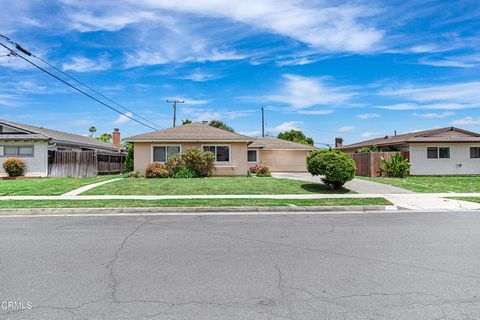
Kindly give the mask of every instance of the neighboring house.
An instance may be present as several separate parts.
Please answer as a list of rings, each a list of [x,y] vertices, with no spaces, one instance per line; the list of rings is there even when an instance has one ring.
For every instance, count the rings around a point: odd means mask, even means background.
[[[44,177],[48,175],[48,151],[53,151],[57,150],[61,151],[77,151],[92,150],[110,152],[117,152],[120,147],[120,132],[114,131],[114,140],[117,146],[88,137],[62,132],[41,127],[17,123],[10,121],[0,120],[0,176],[6,175],[1,164],[7,157],[15,157],[20,158],[26,162],[26,176],[33,176]]]
[[[147,165],[154,161],[165,163],[172,155],[190,147],[202,148],[215,154],[216,161],[213,175],[242,176],[246,175],[249,167],[259,163],[265,164],[273,171],[306,171],[306,155],[315,148],[308,146],[275,138],[254,138],[198,123],[192,123],[127,138],[126,141],[134,143],[134,170],[144,173]]]
[[[475,175],[480,174],[480,134],[453,127],[442,128],[391,136],[387,136],[344,146],[341,143],[341,139],[336,140],[336,148],[349,153],[355,152],[362,147],[371,147],[375,146],[384,151],[400,151],[409,152],[409,160],[411,164],[410,175]]]
[[[265,138],[256,138],[254,142],[248,146],[248,159],[249,165],[262,164],[267,165],[272,172],[307,172],[306,162],[306,158],[309,153],[315,149],[314,147],[298,143],[293,142],[271,137],[267,137]]]

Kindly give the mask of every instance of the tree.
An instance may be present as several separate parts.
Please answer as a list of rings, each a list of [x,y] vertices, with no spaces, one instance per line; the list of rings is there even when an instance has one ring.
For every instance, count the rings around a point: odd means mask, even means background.
[[[215,127],[218,128],[232,132],[235,132],[233,128],[229,126],[225,123],[219,120],[212,120],[211,122],[210,120],[209,126]]]
[[[329,186],[333,189],[340,189],[346,182],[351,180],[354,178],[356,170],[355,162],[351,159],[349,155],[338,150],[317,150],[310,153],[307,157],[307,170],[313,175],[321,175],[323,183]]]
[[[92,126],[89,128],[90,136],[91,137],[93,137],[95,132],[97,131],[96,127]]]
[[[188,124],[193,122],[191,121],[193,120],[191,120],[187,118],[188,119],[183,119],[182,121],[182,125]]]
[[[291,130],[286,132],[280,133],[278,134],[277,138],[285,140],[303,144],[312,146],[314,145],[314,141],[311,137],[306,137],[302,131],[298,130]]]
[[[106,142],[107,143],[111,143],[112,137],[112,135],[107,133],[104,133],[100,135],[101,136],[95,138],[95,139]]]
[[[134,169],[134,144],[132,143],[127,143],[127,155],[126,155],[124,167],[125,167],[125,172],[132,172]]]

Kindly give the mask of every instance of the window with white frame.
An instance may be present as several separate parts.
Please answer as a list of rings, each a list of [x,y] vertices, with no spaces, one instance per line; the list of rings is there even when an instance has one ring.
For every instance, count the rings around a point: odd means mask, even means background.
[[[212,152],[215,156],[216,163],[217,162],[230,162],[230,146],[228,145],[207,145],[203,146],[203,151],[208,151]]]
[[[168,161],[169,158],[175,154],[180,153],[181,149],[181,147],[176,145],[160,146],[156,145],[152,147],[152,161],[155,162],[160,162],[164,163]]]
[[[247,158],[249,163],[254,163],[258,162],[258,150],[254,149],[256,150],[248,150],[247,153]]]
[[[35,155],[34,154],[34,146],[32,145],[18,146],[7,145],[3,146],[0,146],[0,151],[4,150],[0,154],[0,156],[26,156],[26,157]]]
[[[448,147],[427,147],[427,158],[429,159],[433,159],[442,158],[446,159],[450,158],[450,148]]]

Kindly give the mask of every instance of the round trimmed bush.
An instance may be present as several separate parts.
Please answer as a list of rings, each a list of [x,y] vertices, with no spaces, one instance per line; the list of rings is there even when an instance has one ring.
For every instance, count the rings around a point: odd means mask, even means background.
[[[319,175],[323,176],[321,180],[333,189],[340,189],[346,182],[351,180],[354,178],[356,169],[355,162],[351,159],[349,155],[338,150],[318,150],[310,153],[307,158],[307,170],[313,175]]]
[[[11,157],[13,158],[7,158],[3,163],[3,168],[8,175],[8,176],[12,177],[16,177],[21,176],[25,173],[26,165],[24,161],[18,158]]]
[[[165,178],[169,177],[169,173],[165,166],[162,163],[158,162],[154,162],[149,164],[146,168],[145,173],[145,177],[148,178]]]

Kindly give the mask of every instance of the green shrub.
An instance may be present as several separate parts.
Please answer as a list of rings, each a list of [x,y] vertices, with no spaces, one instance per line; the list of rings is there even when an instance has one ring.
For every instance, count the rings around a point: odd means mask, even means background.
[[[124,171],[129,173],[133,171],[134,169],[134,144],[132,143],[128,143],[127,146],[128,151],[125,159],[124,167]]]
[[[211,152],[205,151],[201,149],[197,148],[187,148],[182,152],[181,157],[185,166],[190,169],[194,171],[198,177],[207,177],[211,175],[214,169],[215,155]]]
[[[195,177],[207,177],[211,175],[213,171],[215,158],[213,153],[196,148],[193,147],[185,149],[182,153],[178,153],[170,157],[166,163],[166,167],[170,175],[170,176],[174,177],[180,170],[184,170],[185,167],[196,173],[195,174]]]
[[[3,167],[8,176],[13,177],[21,176],[25,173],[26,165],[24,161],[18,158],[12,158],[14,157],[10,158],[7,158],[3,163]]]
[[[198,176],[197,172],[190,168],[186,166],[183,166],[176,172],[172,175],[172,178],[197,178]]]
[[[400,153],[395,153],[389,160],[385,160],[385,158],[381,157],[380,171],[382,175],[389,177],[396,178],[403,178],[407,176],[409,172],[410,168],[410,163],[405,159],[404,159]]]
[[[255,174],[257,171],[259,167],[259,165],[257,164],[253,166],[252,165],[249,169],[249,172]]]
[[[379,148],[375,145],[371,147],[365,147],[359,148],[357,151],[356,149],[356,153],[364,153],[375,152],[379,152]]]
[[[141,178],[142,176],[140,172],[138,171],[132,171],[128,173],[128,177],[131,178]]]
[[[162,163],[158,162],[154,162],[149,164],[146,168],[145,173],[145,177],[148,178],[165,178],[169,177],[169,173],[168,171]]]
[[[184,165],[184,163],[182,157],[180,153],[178,153],[171,156],[170,156],[165,165],[167,170],[168,170],[170,176],[172,176],[181,169]]]
[[[307,170],[313,175],[323,175],[322,182],[334,189],[339,189],[348,181],[353,179],[356,171],[355,162],[351,159],[349,155],[338,150],[318,150],[310,153],[307,158]]]
[[[256,176],[259,177],[270,177],[271,175],[270,171],[268,167],[264,165],[259,165],[256,170]]]

